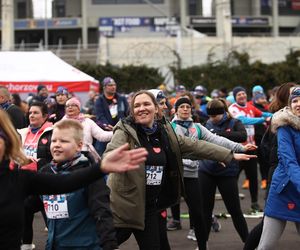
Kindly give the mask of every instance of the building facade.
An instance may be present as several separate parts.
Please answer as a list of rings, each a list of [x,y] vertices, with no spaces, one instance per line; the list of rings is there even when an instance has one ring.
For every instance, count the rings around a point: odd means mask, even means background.
[[[80,41],[81,44],[98,44],[100,35],[111,37],[137,37],[174,36],[181,24],[205,34],[209,36],[216,36],[216,21],[215,12],[216,0],[212,0],[212,16],[203,16],[202,0],[52,0],[52,16],[47,19],[33,19],[32,8],[32,1],[26,0],[14,0],[15,28],[15,44],[23,43],[27,44],[44,42],[48,38],[48,45],[65,44],[76,44]],[[278,23],[280,36],[286,36],[299,35],[300,29],[300,0],[230,0],[231,8],[232,32],[233,36],[271,36],[274,21],[272,15],[272,2],[278,2]]]

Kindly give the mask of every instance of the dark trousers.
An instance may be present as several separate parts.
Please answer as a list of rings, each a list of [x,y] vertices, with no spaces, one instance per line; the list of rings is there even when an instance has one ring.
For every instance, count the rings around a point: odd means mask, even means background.
[[[250,233],[247,240],[246,241],[243,249],[246,250],[254,250],[258,247],[262,233],[263,227],[263,218],[260,223],[253,228]]]
[[[144,230],[140,230],[129,228],[116,228],[116,235],[118,242],[119,245],[128,240],[132,233],[134,236],[138,244],[140,250],[160,250],[160,243],[159,226],[158,217],[157,213],[153,213],[149,215],[146,214],[145,219],[145,226]]]
[[[178,221],[180,221],[180,204],[175,204],[177,205],[173,205],[171,208],[171,211],[173,220]]]
[[[42,214],[44,219],[45,225],[47,225],[47,221],[46,216],[44,209],[43,203],[37,195],[32,195],[27,198],[24,203],[24,226],[22,240],[23,244],[32,244],[33,238],[33,226],[34,214],[40,211],[41,211]]]
[[[204,207],[203,205],[207,228],[208,237],[209,235],[212,219],[212,214],[214,206],[216,190],[217,186],[221,194],[227,210],[231,217],[235,228],[243,242],[245,242],[248,236],[248,229],[247,224],[242,212],[240,204],[238,188],[237,181],[237,177],[225,176],[214,176],[203,172],[199,172],[199,179],[202,186],[202,190],[206,190],[203,193]]]
[[[251,198],[251,202],[254,203],[258,201],[258,185],[257,166],[257,159],[251,159],[247,161],[241,161],[239,162],[240,170],[240,172],[243,168],[245,171],[246,178],[249,179],[249,189]]]
[[[169,244],[167,232],[167,211],[165,210],[163,211],[158,213],[159,232],[160,238],[160,250],[169,250],[171,249]]]
[[[206,221],[204,216],[203,207],[203,191],[201,188],[200,181],[199,183],[199,178],[184,178],[184,183],[186,196],[185,199],[187,205],[189,209],[189,212],[192,217],[195,233],[197,240],[199,250],[206,249],[207,235],[208,235],[207,230]]]

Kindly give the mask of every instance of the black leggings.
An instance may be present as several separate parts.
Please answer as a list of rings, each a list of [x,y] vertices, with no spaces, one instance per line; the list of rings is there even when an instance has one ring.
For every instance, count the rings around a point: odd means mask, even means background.
[[[212,214],[214,206],[216,190],[217,186],[224,201],[227,211],[231,215],[234,226],[240,237],[243,242],[245,242],[248,236],[248,229],[247,224],[242,212],[240,204],[238,188],[237,181],[237,177],[225,176],[214,176],[203,172],[199,172],[199,180],[201,184],[202,188],[206,192],[203,192],[203,199],[205,202],[203,205],[207,228],[207,237],[208,239],[212,220]]]
[[[185,200],[189,210],[190,218],[190,223],[193,228],[194,226],[195,234],[197,241],[199,250],[206,250],[207,235],[208,235],[207,231],[206,222],[203,211],[203,199],[201,186],[198,178],[184,178],[184,182],[185,192],[186,195]],[[180,205],[171,208],[175,208],[175,214],[173,214],[173,219],[179,220],[180,209]]]
[[[249,179],[249,189],[252,203],[256,203],[258,200],[258,185],[257,166],[257,159],[254,158],[247,161],[243,161],[239,162],[240,170],[240,172],[243,168],[245,171],[246,178]]]
[[[258,247],[262,233],[263,227],[263,219],[262,219],[259,224],[254,227],[251,231],[249,235],[247,240],[246,241],[243,249],[246,250],[254,250]]]
[[[190,216],[192,216],[192,220],[194,225],[195,235],[196,236],[199,250],[206,249],[206,243],[208,239],[207,236],[208,235],[207,230],[207,226],[203,210],[204,205],[203,192],[204,189],[201,188],[200,182],[199,178],[184,178],[184,184],[186,196],[185,199],[187,205],[189,209]]]
[[[40,211],[41,211],[42,214],[44,219],[45,224],[47,227],[47,220],[46,215],[44,209],[43,203],[40,198],[40,197],[36,195],[32,195],[27,198],[24,203],[24,226],[22,240],[23,244],[32,244],[33,238],[33,226],[34,214]]]
[[[139,247],[140,250],[160,250],[160,241],[158,216],[157,213],[153,213],[145,216],[145,226],[144,230],[139,230],[131,228],[117,228],[116,226],[116,235],[118,242],[119,245],[128,240],[132,233],[134,235]]]

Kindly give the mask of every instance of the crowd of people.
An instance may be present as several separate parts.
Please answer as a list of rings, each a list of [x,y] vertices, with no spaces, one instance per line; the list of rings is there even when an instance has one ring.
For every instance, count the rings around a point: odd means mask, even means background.
[[[213,211],[217,187],[245,249],[274,249],[287,221],[294,221],[300,234],[300,202],[298,195],[300,191],[299,152],[300,87],[294,82],[285,83],[266,93],[261,85],[252,86],[250,99],[245,87],[237,86],[230,91],[214,89],[209,97],[206,87],[199,85],[189,92],[184,85],[177,85],[174,94],[169,95],[161,89],[142,90],[126,95],[118,94],[116,80],[106,76],[101,82],[100,94],[94,89],[89,92],[89,100],[84,104],[64,86],[58,87],[55,93],[49,93],[46,86],[38,85],[36,94],[22,100],[18,94],[11,94],[5,86],[0,86],[0,177],[5,205],[0,211],[2,220],[0,224],[0,249],[34,250],[32,222],[35,213],[42,212],[48,234],[46,249],[98,249],[115,250],[133,234],[140,250],[171,250],[167,230],[181,230],[180,210],[181,196],[189,208],[190,228],[187,238],[197,241],[198,250],[207,249],[210,231],[216,222]],[[250,233],[240,205],[238,179],[243,169],[246,177],[243,187],[249,189],[251,200],[251,213],[265,211],[263,220]],[[266,205],[258,203],[259,186],[267,191]],[[14,228],[9,221],[13,216],[16,220]]]

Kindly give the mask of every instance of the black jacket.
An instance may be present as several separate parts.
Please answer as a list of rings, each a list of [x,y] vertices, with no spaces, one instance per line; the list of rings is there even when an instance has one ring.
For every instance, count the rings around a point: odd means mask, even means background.
[[[99,178],[102,174],[98,167],[92,167],[77,171],[74,174],[61,176],[17,169],[13,170],[9,170],[9,160],[3,160],[0,164],[0,213],[0,249],[20,250],[21,238],[24,223],[23,219],[24,213],[23,202],[26,197],[31,194],[51,194],[66,193],[79,188]]]
[[[26,120],[23,111],[17,106],[13,104],[11,104],[6,110],[15,128],[16,129],[20,129],[26,127]]]

